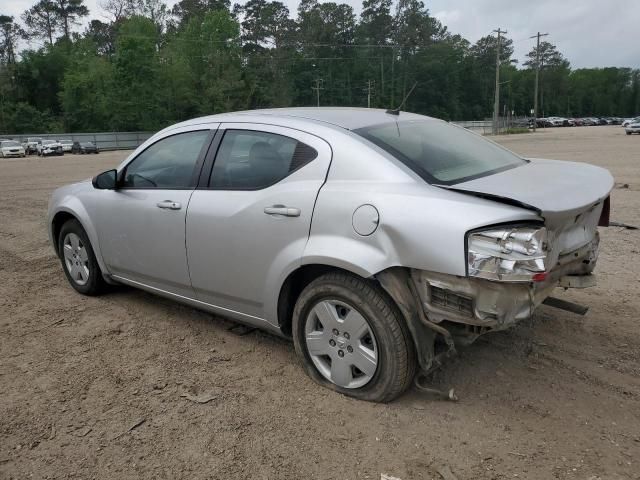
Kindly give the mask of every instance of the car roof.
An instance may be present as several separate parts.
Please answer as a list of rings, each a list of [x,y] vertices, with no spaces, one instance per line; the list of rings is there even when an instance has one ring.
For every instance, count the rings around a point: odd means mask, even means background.
[[[219,114],[197,118],[172,126],[171,128],[213,122],[251,122],[262,123],[267,119],[274,123],[278,123],[278,120],[285,120],[298,119],[305,122],[328,124],[349,130],[353,130],[379,124],[390,123],[400,120],[437,120],[426,116],[405,112],[401,112],[397,115],[389,113],[383,109],[354,108],[350,107],[299,107],[297,108],[287,108],[267,109],[233,112]]]

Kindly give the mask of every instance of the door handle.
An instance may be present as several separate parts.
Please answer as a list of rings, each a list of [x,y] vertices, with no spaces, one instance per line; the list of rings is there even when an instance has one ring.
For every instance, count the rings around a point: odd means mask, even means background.
[[[299,217],[302,211],[298,208],[287,207],[283,205],[272,205],[274,206],[264,208],[264,213],[270,215],[278,215],[292,217]]]
[[[157,203],[157,207],[163,209],[176,210],[180,210],[182,205],[178,202],[173,201],[169,200],[165,200]]]

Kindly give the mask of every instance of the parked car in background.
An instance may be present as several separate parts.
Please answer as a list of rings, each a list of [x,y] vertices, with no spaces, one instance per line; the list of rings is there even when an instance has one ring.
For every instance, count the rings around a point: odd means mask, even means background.
[[[549,119],[545,118],[537,118],[536,121],[536,127],[539,128],[547,128],[555,126]]]
[[[631,124],[640,122],[640,116],[632,118],[628,119],[626,119],[620,124],[624,127],[626,127]]]
[[[0,157],[4,158],[13,157],[24,157],[26,156],[24,147],[17,141],[9,140],[2,140],[0,143]]]
[[[635,133],[636,133],[640,134],[640,118],[637,122],[628,124],[625,128],[625,131],[627,135],[631,135]]]
[[[597,226],[607,224],[613,178],[607,170],[585,163],[523,158],[477,134],[444,121],[405,112],[349,108],[292,108],[229,113],[190,120],[164,129],[142,144],[118,168],[55,190],[50,198],[47,223],[50,240],[70,285],[81,294],[96,295],[106,282],[130,285],[294,339],[294,347],[308,375],[320,385],[364,401],[391,401],[411,385],[417,367],[423,376],[449,356],[484,333],[507,329],[530,316],[556,287],[586,287],[594,284],[599,238]]]
[[[70,139],[60,139],[58,142],[62,145],[63,151],[64,152],[70,152],[72,151],[72,147],[74,142]]]
[[[99,149],[97,147],[93,142],[87,141],[83,142],[75,141],[73,144],[71,151],[75,154],[87,154],[92,153],[96,154],[99,153]]]
[[[22,144],[26,154],[29,155],[29,154],[33,154],[38,152],[38,146],[41,142],[43,140],[39,137],[28,137]]]
[[[43,139],[37,148],[37,152],[39,156],[60,155],[64,154],[62,145],[55,140],[49,139]]]
[[[569,120],[567,118],[561,117],[548,117],[549,121],[551,121],[553,125],[553,126],[560,127],[565,127],[570,126]]]

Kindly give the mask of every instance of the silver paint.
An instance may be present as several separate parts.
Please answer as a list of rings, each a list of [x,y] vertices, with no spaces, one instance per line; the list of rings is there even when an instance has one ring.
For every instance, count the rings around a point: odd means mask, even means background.
[[[427,184],[401,162],[350,130],[403,119],[438,120],[402,112],[398,118],[381,110],[324,108],[262,110],[215,115],[183,122],[158,132],[121,163],[119,172],[148,146],[167,136],[199,129],[249,128],[288,135],[312,146],[320,153],[315,160],[271,187],[254,191],[202,190],[95,190],[89,180],[57,189],[51,196],[48,214],[49,236],[54,245],[53,219],[60,211],[75,216],[85,228],[105,277],[280,333],[277,311],[279,294],[287,276],[303,265],[317,264],[337,267],[367,278],[391,267],[403,266],[426,274],[419,286],[434,276],[452,287],[467,290],[465,236],[469,230],[509,222],[542,222],[551,234],[550,256],[554,263],[593,240],[602,203],[614,184],[608,171],[584,164],[534,159],[531,164],[447,188]],[[370,235],[360,235],[355,231],[354,214],[362,205],[374,205],[379,217],[379,225]],[[499,305],[508,305],[512,286],[477,279],[478,292],[494,291]],[[514,299],[513,320],[529,315],[531,288],[524,285]],[[507,204],[492,198],[478,198],[479,193],[510,199],[521,204]],[[549,291],[554,286],[548,283],[540,290]],[[292,209],[275,212],[271,208]]]

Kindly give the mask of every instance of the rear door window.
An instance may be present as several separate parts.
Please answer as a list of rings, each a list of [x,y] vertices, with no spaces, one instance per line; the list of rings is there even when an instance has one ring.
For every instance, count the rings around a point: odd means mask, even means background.
[[[210,180],[209,187],[215,189],[244,190],[256,190],[266,188],[280,181],[310,162],[318,156],[315,149],[290,137],[267,132],[248,130],[236,130],[230,129],[225,132],[216,157]]]

